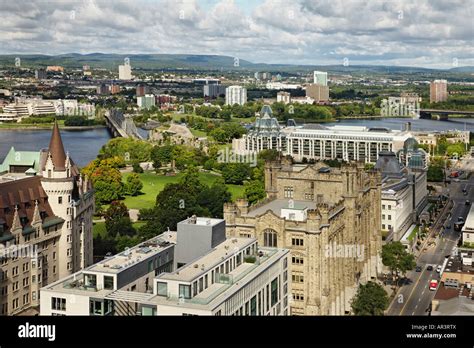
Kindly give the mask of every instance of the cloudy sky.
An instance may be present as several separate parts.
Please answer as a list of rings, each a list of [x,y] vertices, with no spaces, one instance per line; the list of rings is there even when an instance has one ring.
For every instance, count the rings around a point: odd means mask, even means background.
[[[237,57],[255,62],[302,64],[343,64],[345,59],[350,64],[380,64],[445,68],[474,65],[474,0],[227,0],[110,0],[54,1],[0,0],[0,54],[40,53],[44,54],[79,53],[168,53],[219,54]]]

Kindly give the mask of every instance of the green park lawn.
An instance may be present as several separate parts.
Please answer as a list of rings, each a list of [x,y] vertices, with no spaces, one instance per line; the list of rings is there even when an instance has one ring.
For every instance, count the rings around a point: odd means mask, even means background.
[[[178,174],[175,176],[169,176],[157,175],[152,172],[146,172],[138,175],[143,183],[143,188],[142,190],[143,194],[136,196],[126,196],[124,202],[129,209],[135,209],[150,208],[154,206],[155,204],[157,194],[164,189],[165,185],[169,183],[178,183],[183,174]],[[211,173],[199,173],[201,182],[209,186],[220,177],[219,176]],[[242,185],[227,185],[228,188],[232,195],[232,200],[242,196],[244,191]],[[123,181],[125,181],[129,173],[123,173]]]

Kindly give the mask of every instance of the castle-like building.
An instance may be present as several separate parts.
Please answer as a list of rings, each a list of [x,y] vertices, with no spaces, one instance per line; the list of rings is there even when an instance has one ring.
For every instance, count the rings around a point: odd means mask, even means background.
[[[359,284],[375,279],[382,270],[380,254],[382,244],[380,231],[381,211],[381,175],[378,171],[369,172],[365,171],[362,163],[344,165],[340,168],[329,168],[321,162],[310,165],[294,165],[288,159],[267,163],[265,167],[265,187],[268,198],[262,203],[249,207],[247,201],[239,200],[235,203],[227,203],[224,208],[224,217],[226,221],[226,232],[229,237],[250,237],[257,238],[259,245],[291,249],[291,261],[289,266],[291,315],[340,315],[349,314],[351,310],[350,302],[356,293]]]
[[[35,314],[39,303],[39,288],[91,265],[93,261],[92,218],[94,211],[94,195],[90,182],[81,176],[77,167],[65,151],[57,123],[55,123],[48,149],[36,152],[30,151],[16,151],[12,148],[0,167],[0,315]]]

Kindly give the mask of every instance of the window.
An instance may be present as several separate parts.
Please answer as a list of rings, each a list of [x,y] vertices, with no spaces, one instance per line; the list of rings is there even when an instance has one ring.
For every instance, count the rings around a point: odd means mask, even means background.
[[[293,187],[284,187],[284,197],[287,198],[293,198]]]
[[[385,224],[382,224],[382,229],[386,230],[385,229]]]
[[[167,296],[167,283],[165,282],[157,282],[157,292],[158,296]]]
[[[302,274],[294,273],[292,275],[292,282],[297,283],[304,283],[304,278]]]
[[[304,296],[302,292],[293,292],[292,295],[294,301],[304,301]]]
[[[391,205],[388,205],[388,210],[391,210]]]
[[[391,215],[388,215],[388,220],[391,220]]]
[[[386,208],[386,206],[384,205],[382,205],[382,209],[385,210]]]
[[[252,316],[256,316],[257,314],[257,296],[255,296],[251,299],[250,304],[250,315]]]
[[[304,241],[303,238],[292,238],[292,245],[295,246],[302,246],[304,245]]]
[[[148,272],[152,272],[153,270],[153,260],[149,260],[151,261],[148,261]]]
[[[191,298],[191,289],[190,285],[180,284],[179,285],[179,296],[180,298],[189,299]]]
[[[297,265],[301,265],[305,262],[304,261],[303,257],[299,256],[292,256],[292,264]]]
[[[267,247],[277,247],[277,232],[271,229],[266,229],[264,232],[264,246]]]
[[[385,219],[385,215],[383,213],[382,215],[382,219],[384,220]]]
[[[62,204],[62,196],[59,196],[58,199],[58,204]]]
[[[51,297],[51,309],[56,310],[66,311],[66,299],[62,298]]]
[[[104,289],[111,290],[114,288],[114,278],[111,276],[104,276]]]
[[[276,277],[271,283],[271,306],[274,306],[278,301],[278,280]]]
[[[203,280],[202,276],[199,280],[199,292],[202,292],[203,290]]]

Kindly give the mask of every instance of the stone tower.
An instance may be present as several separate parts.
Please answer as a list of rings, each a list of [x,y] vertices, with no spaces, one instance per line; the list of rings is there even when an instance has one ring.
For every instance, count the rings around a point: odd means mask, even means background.
[[[55,122],[51,138],[42,169],[42,186],[48,196],[48,201],[57,216],[65,220],[59,242],[59,277],[61,278],[92,264],[92,217],[94,210],[94,199],[91,188],[87,180],[82,180],[77,167],[65,151],[57,122]]]

